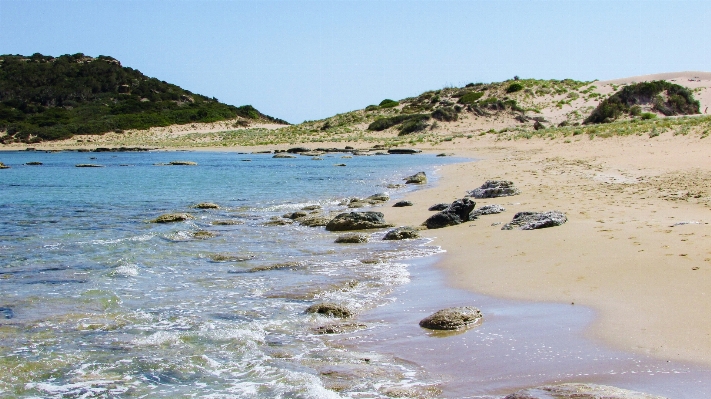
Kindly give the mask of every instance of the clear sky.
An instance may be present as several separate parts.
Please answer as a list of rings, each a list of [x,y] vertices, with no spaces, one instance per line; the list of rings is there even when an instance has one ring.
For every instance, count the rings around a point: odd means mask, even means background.
[[[711,1],[667,0],[524,0],[459,0],[263,1],[57,0],[0,0],[0,53],[29,55],[37,52],[48,55],[83,53],[90,56],[109,55],[146,74],[233,105],[251,104],[264,113],[296,123],[321,118],[379,103],[384,98],[400,99],[429,90],[475,82],[503,81],[516,75],[527,78],[601,80],[661,72],[692,70],[711,71]]]

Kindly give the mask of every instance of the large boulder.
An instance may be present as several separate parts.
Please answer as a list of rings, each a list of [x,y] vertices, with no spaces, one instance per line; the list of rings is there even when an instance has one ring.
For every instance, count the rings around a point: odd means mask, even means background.
[[[320,304],[315,304],[306,309],[306,313],[314,313],[321,314],[332,317],[343,318],[348,318],[353,316],[352,312],[347,308],[341,305],[333,303],[318,303]]]
[[[502,227],[502,230],[514,230],[512,229],[529,230],[538,229],[563,225],[568,220],[565,214],[559,211],[553,210],[555,211],[541,212],[519,212],[515,214],[513,220]]]
[[[469,220],[474,220],[483,215],[496,214],[504,212],[505,208],[500,205],[496,204],[492,204],[490,205],[486,205],[472,211],[469,215]]]
[[[395,229],[388,231],[384,236],[383,240],[398,240],[420,238],[420,232],[414,228],[405,226],[406,227],[399,227]]]
[[[403,180],[405,180],[406,184],[423,184],[427,183],[427,180],[425,172],[419,172],[415,174],[404,178]]]
[[[563,383],[565,384],[543,386],[539,387],[523,389],[507,396],[503,399],[666,399],[662,397],[619,388],[610,386],[592,384],[574,383]]]
[[[355,230],[370,229],[392,227],[392,225],[385,223],[384,216],[382,212],[352,212],[348,213],[342,213],[338,215],[326,224],[326,230],[331,231],[338,231]]]
[[[485,182],[482,186],[468,192],[468,196],[476,198],[492,198],[516,195],[521,192],[514,186],[513,182],[504,180],[490,180]]]
[[[452,203],[444,210],[428,218],[424,224],[429,229],[435,229],[460,224],[469,220],[469,215],[475,207],[476,203],[468,198],[462,198],[464,199],[457,200]]]
[[[194,219],[192,215],[185,213],[171,213],[169,214],[164,214],[159,216],[155,219],[151,220],[152,223],[168,223],[179,222]]]
[[[481,321],[482,315],[479,309],[471,306],[467,306],[463,307],[454,307],[441,310],[423,319],[419,323],[419,325],[424,328],[436,330],[456,330],[470,326]]]

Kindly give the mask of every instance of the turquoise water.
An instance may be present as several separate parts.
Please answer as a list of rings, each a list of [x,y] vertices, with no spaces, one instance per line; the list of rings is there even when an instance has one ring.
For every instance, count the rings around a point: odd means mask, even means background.
[[[271,155],[203,152],[82,153],[5,152],[0,157],[11,168],[0,172],[0,301],[0,357],[0,395],[12,397],[250,397],[275,398],[385,397],[386,388],[428,384],[428,380],[415,366],[377,353],[362,354],[330,344],[316,329],[334,321],[303,312],[311,304],[323,301],[340,302],[359,314],[389,302],[389,292],[410,280],[404,259],[438,253],[423,240],[392,243],[380,240],[385,231],[372,231],[370,243],[357,245],[333,244],[336,235],[318,227],[269,225],[271,220],[309,205],[320,205],[324,213],[346,211],[343,198],[386,192],[398,197],[414,187],[387,189],[388,184],[402,183],[402,177],[424,169],[430,177],[439,165],[462,159],[402,155],[341,158],[341,154],[326,155],[320,162],[307,157],[274,160]],[[164,225],[147,222],[167,212],[189,212],[194,220]],[[355,376],[340,380],[324,370],[335,365]],[[217,202],[221,209],[201,210],[190,207],[198,202]],[[155,166],[175,160],[195,161],[199,166]],[[199,240],[193,234],[199,231],[208,231],[215,236]],[[102,164],[103,168],[75,168],[80,163]],[[213,225],[218,220],[232,220],[232,225]],[[369,329],[364,325],[352,325],[350,330]],[[43,162],[42,166],[27,166],[26,162]]]

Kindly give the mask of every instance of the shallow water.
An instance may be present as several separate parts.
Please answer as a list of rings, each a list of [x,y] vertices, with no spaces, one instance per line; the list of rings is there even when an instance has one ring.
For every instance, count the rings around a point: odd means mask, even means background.
[[[413,375],[410,365],[385,360],[362,366],[363,377],[335,390],[327,390],[319,376],[322,365],[359,363],[353,352],[331,347],[315,329],[329,322],[325,317],[303,314],[308,305],[322,301],[336,301],[360,313],[386,302],[392,289],[410,280],[406,265],[399,260],[436,253],[439,249],[416,242],[382,242],[383,231],[373,231],[371,243],[359,245],[334,245],[335,235],[320,228],[266,225],[271,219],[313,203],[329,211],[344,211],[339,203],[344,197],[365,196],[385,191],[398,195],[412,189],[387,190],[386,184],[399,183],[403,177],[423,169],[431,176],[437,165],[462,160],[429,156],[376,156],[345,159],[333,154],[319,161],[304,156],[296,159],[274,159],[269,155],[197,152],[105,153],[61,153],[15,152],[2,154],[2,161],[12,167],[0,176],[0,307],[11,309],[11,318],[0,318],[0,395],[23,397],[285,397],[310,398],[380,396],[380,387],[402,383],[401,375]],[[146,222],[165,212],[190,212],[196,219],[167,225]],[[196,210],[189,206],[204,201],[219,203],[220,210]],[[199,166],[154,166],[175,160],[196,161]],[[198,240],[192,234],[205,229],[217,236]],[[78,163],[102,164],[104,168],[75,168]],[[216,220],[230,220],[238,224],[213,226]],[[42,166],[22,165],[34,161],[44,162]],[[379,262],[360,262],[377,257]]]

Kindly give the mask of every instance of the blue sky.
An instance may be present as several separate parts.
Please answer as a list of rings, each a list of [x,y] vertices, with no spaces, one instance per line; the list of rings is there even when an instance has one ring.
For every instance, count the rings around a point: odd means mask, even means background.
[[[129,1],[64,1],[0,0],[0,53],[29,55],[36,52],[48,55],[82,53],[93,56],[109,55],[146,74],[234,105],[252,104],[264,113],[296,123],[362,108],[386,98],[398,99],[447,86],[506,80],[516,75],[527,78],[601,80],[661,72],[692,70],[711,71],[711,1],[602,0],[450,1],[443,0],[317,1]]]

